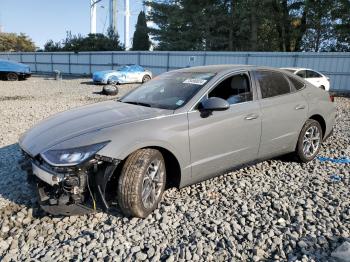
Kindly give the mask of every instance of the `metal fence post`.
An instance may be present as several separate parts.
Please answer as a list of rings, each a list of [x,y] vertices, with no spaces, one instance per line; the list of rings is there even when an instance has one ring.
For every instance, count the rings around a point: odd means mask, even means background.
[[[22,63],[23,62],[22,53],[21,51],[20,53],[20,63]]]
[[[111,56],[111,64],[112,68],[111,68],[113,71],[114,67],[114,54],[112,51]]]
[[[91,52],[89,52],[89,74],[91,75],[92,74],[92,70],[91,59]]]
[[[71,74],[71,53],[69,53],[69,74]]]
[[[170,67],[170,52],[167,52],[167,70],[165,71],[169,71]]]
[[[50,56],[51,66],[51,72],[55,71],[54,70],[53,61],[53,55],[51,52]]]
[[[294,56],[293,67],[297,67],[298,56],[296,53]]]
[[[245,62],[248,66],[249,62],[249,58],[250,54],[248,52],[246,55],[246,60]]]
[[[140,55],[141,57],[141,52],[138,52],[137,62],[139,66],[140,64],[141,59],[140,61],[141,58]]]
[[[207,52],[204,52],[203,63],[204,67],[206,64]]]
[[[39,71],[37,69],[37,55],[35,51],[34,55],[35,67],[35,72]]]

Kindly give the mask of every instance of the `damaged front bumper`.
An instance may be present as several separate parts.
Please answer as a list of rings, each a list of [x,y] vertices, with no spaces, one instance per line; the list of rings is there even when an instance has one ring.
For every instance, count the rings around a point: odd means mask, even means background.
[[[34,182],[37,186],[38,200],[42,209],[47,212],[54,215],[80,215],[90,213],[99,210],[108,211],[110,204],[110,197],[106,195],[107,183],[111,180],[112,176],[116,170],[120,161],[96,155],[93,159],[81,165],[73,167],[55,167],[51,166],[39,157],[32,158],[24,152],[24,159],[21,163],[21,167],[27,172],[29,182]]]

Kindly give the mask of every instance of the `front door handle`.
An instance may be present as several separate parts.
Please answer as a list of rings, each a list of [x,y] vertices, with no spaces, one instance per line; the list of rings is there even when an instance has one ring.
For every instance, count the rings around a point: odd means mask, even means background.
[[[258,118],[260,116],[256,114],[250,114],[246,116],[245,119],[246,120],[253,120]]]
[[[300,110],[305,109],[305,105],[297,105],[295,108],[295,110]]]

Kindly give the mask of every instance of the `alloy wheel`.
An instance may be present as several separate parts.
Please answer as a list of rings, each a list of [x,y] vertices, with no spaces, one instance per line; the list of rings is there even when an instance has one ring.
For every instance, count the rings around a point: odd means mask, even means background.
[[[162,191],[162,188],[164,181],[163,182],[164,176],[164,169],[162,161],[158,159],[152,161],[148,167],[145,175],[143,180],[142,191],[142,202],[145,208],[148,209],[152,208],[153,206],[157,201]]]
[[[17,81],[18,79],[18,75],[15,73],[8,73],[7,76],[7,80],[10,81]]]
[[[320,145],[321,139],[321,134],[319,128],[316,126],[310,126],[312,127],[308,128],[304,135],[303,142],[303,152],[306,157],[313,157],[316,153]]]

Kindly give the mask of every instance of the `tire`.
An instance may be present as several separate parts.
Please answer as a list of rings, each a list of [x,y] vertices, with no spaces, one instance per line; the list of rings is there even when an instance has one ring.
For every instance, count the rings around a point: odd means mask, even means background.
[[[118,84],[117,80],[109,79],[107,82],[108,85],[118,85],[119,83]]]
[[[7,73],[6,77],[7,81],[18,81],[19,79],[19,77],[16,73],[10,72],[11,73]]]
[[[106,95],[113,96],[117,95],[119,91],[117,86],[113,85],[105,85],[103,88],[102,93]]]
[[[321,85],[320,88],[323,90],[325,90],[325,86]]]
[[[151,77],[149,75],[145,75],[142,80],[142,83],[145,83],[151,80]]]
[[[122,169],[118,184],[118,203],[123,213],[127,216],[131,216],[143,218],[147,217],[154,209],[156,209],[162,197],[165,188],[166,180],[166,174],[164,158],[158,150],[146,148],[147,149],[141,149],[131,154],[127,159]],[[153,194],[147,194],[150,188],[155,189]],[[152,181],[150,177],[154,171],[153,177],[157,180]],[[151,198],[152,195],[154,195],[153,202]],[[154,182],[158,180],[158,184]]]
[[[297,144],[296,150],[296,154],[300,161],[305,163],[311,161],[315,158],[319,151],[322,143],[323,133],[320,123],[317,121],[312,119],[308,119],[304,125],[300,133]],[[316,140],[317,136],[319,138]]]

